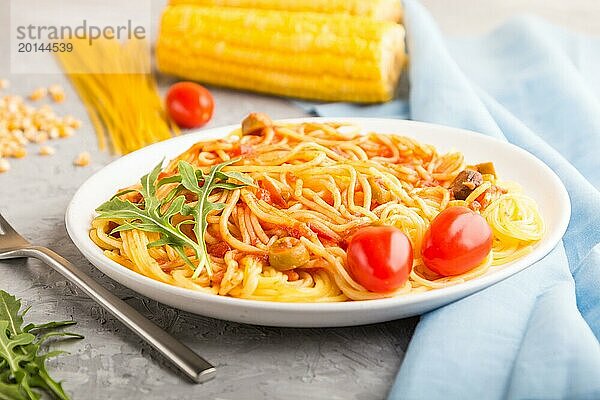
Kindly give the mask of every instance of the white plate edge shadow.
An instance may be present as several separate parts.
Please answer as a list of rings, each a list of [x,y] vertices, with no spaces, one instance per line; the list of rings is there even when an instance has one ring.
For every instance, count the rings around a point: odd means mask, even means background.
[[[147,156],[148,165],[154,165],[167,153],[172,157],[184,151],[194,142],[220,137],[240,126],[234,125],[212,128],[191,132],[181,136],[151,145],[113,161],[89,177],[75,193],[66,211],[65,220],[67,231],[75,245],[90,262],[109,277],[143,295],[182,310],[205,316],[245,323],[274,326],[303,327],[327,327],[361,325],[418,315],[467,296],[501,281],[533,264],[545,256],[559,243],[567,228],[571,212],[569,196],[558,176],[545,164],[527,151],[511,144],[476,132],[434,124],[406,120],[373,118],[316,118],[287,119],[279,121],[294,123],[308,121],[337,121],[357,124],[369,131],[402,134],[447,150],[450,146],[440,146],[439,142],[449,141],[444,135],[461,137],[460,142],[467,143],[471,138],[476,143],[498,145],[503,152],[515,153],[515,158],[533,165],[543,173],[541,181],[548,181],[552,190],[554,207],[563,211],[552,215],[555,220],[533,252],[510,264],[476,279],[442,289],[392,298],[366,301],[335,303],[282,303],[239,299],[202,293],[169,285],[138,274],[105,257],[100,249],[89,239],[88,231],[94,208],[104,201],[122,185],[116,183],[107,196],[98,197],[97,204],[86,206],[89,201],[85,200],[104,176],[133,160]],[[144,166],[141,174],[125,174],[132,178],[128,184],[134,183],[151,168]],[[452,146],[462,152],[461,143]],[[519,182],[519,177],[510,176],[509,179]],[[434,140],[424,139],[423,136],[431,136]],[[497,164],[502,162],[496,159],[491,159]],[[172,148],[168,152],[162,148]]]

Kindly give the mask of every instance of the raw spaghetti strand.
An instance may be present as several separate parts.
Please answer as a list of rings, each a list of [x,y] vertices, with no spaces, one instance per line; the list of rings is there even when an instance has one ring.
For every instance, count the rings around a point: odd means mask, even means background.
[[[55,53],[63,69],[68,76],[84,104],[96,132],[99,148],[103,150],[110,146],[111,151],[117,154],[126,154],[149,144],[169,138],[180,133],[179,128],[168,119],[158,92],[156,82],[151,72],[149,45],[145,40],[132,39],[122,43],[115,39],[97,39],[90,46],[86,39],[74,39],[69,42],[73,44],[73,51]]]

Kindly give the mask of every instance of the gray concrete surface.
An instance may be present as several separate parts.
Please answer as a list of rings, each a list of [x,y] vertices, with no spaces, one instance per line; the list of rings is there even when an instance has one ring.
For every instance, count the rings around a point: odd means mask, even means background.
[[[38,157],[32,145],[30,157],[12,162],[13,170],[0,176],[0,210],[24,236],[36,243],[55,249],[151,319],[217,365],[219,377],[203,385],[192,385],[162,361],[161,357],[63,278],[36,261],[0,262],[0,287],[22,297],[25,304],[33,306],[27,320],[38,321],[73,319],[80,322],[73,330],[86,335],[84,340],[67,343],[60,346],[72,353],[49,362],[54,375],[65,380],[64,386],[74,399],[241,399],[379,399],[385,397],[404,354],[416,322],[416,318],[362,327],[334,329],[285,329],[251,326],[206,318],[179,311],[143,297],[105,277],[86,262],[67,237],[63,220],[65,209],[73,193],[86,178],[111,160],[111,155],[97,151],[95,138],[85,111],[63,77],[42,75],[11,76],[5,58],[0,61],[0,78],[11,79],[10,92],[25,95],[38,86],[59,83],[68,88],[67,102],[54,108],[59,112],[72,114],[84,121],[84,125],[75,137],[55,142],[57,153],[54,157]],[[488,29],[513,13],[524,11],[539,13],[567,26],[592,33],[598,33],[599,4],[595,0],[557,1],[527,1],[423,0],[447,32],[468,33]],[[264,111],[277,118],[303,116],[303,112],[285,100],[215,88],[216,114],[209,126],[237,123],[248,111]],[[0,7],[0,54],[8,54],[8,17],[5,0]],[[73,167],[71,161],[82,149],[92,152],[92,164],[86,168]],[[158,14],[164,1],[153,1],[154,15]],[[161,89],[171,81],[161,77]]]

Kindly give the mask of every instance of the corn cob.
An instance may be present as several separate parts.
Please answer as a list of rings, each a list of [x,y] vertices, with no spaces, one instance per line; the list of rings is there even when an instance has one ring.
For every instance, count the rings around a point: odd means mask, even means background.
[[[404,31],[401,25],[389,22],[376,21],[370,18],[336,14],[325,14],[222,7],[207,7],[180,5],[167,7],[163,14],[157,46],[157,64],[162,72],[217,85],[292,97],[331,101],[382,102],[392,98],[404,60]]]
[[[170,0],[169,4],[173,5],[182,4],[186,4],[204,6],[219,6],[295,11],[305,12],[336,13],[346,14],[369,17],[379,20],[386,20],[398,22],[402,19],[402,6],[400,0]]]

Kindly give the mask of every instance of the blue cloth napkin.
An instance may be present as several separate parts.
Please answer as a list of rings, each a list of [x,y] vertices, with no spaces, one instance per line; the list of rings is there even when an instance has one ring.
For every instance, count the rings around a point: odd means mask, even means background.
[[[600,184],[600,39],[570,33],[532,17],[517,17],[486,36],[445,40],[426,10],[415,0],[405,0],[405,20],[410,58],[409,76],[411,88],[408,106],[400,100],[377,106],[361,106],[345,104],[303,104],[323,116],[361,115],[403,117],[470,129],[507,140],[530,151],[546,163],[559,175],[569,191],[572,203],[572,216],[568,230],[561,243],[544,259],[522,272],[492,287],[423,316],[418,325],[396,380],[389,395],[390,399],[600,399],[600,194],[597,189]]]

